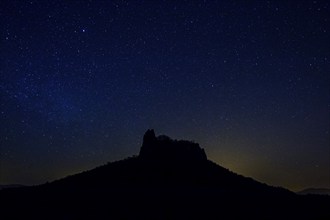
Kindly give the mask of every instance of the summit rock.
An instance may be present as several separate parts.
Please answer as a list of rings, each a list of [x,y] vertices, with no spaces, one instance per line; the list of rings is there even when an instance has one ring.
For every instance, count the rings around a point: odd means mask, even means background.
[[[178,161],[191,162],[206,161],[207,157],[203,148],[200,147],[198,143],[190,142],[192,141],[178,140],[172,140],[169,136],[161,135],[156,137],[155,133],[153,129],[150,129],[145,132],[143,139],[143,143],[141,147],[139,157],[145,160],[161,161],[165,161],[178,162]]]

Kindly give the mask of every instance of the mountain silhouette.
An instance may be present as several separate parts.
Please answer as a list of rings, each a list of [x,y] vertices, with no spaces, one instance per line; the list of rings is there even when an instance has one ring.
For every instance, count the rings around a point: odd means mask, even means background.
[[[144,136],[139,155],[119,161],[109,163],[100,167],[45,184],[37,186],[0,190],[0,206],[3,210],[0,216],[4,216],[8,219],[19,219],[23,218],[40,219],[168,219],[239,219],[247,218],[262,219],[286,219],[290,218],[309,219],[330,219],[330,214],[328,210],[330,203],[330,196],[308,195],[304,196],[296,194],[283,188],[269,186],[246,177],[234,173],[208,160],[204,150],[196,143],[188,141],[174,140],[164,135],[156,136],[154,130],[147,130]]]
[[[330,189],[324,188],[308,188],[306,189],[305,189],[301,191],[297,192],[297,194],[303,195],[307,195],[311,194],[316,195],[314,194],[319,195],[329,195],[330,197]]]
[[[7,184],[5,185],[0,185],[0,190],[3,189],[16,188],[20,187],[24,187],[24,185],[18,184]]]

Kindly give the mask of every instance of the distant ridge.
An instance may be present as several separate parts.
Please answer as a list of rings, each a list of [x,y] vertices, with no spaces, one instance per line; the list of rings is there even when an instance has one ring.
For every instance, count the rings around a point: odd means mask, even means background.
[[[309,188],[305,189],[301,191],[297,192],[297,194],[304,195],[312,194],[319,195],[329,195],[330,197],[330,189],[324,188]]]
[[[208,160],[204,150],[196,143],[189,141],[174,140],[164,135],[156,136],[153,128],[145,132],[139,155],[104,165],[91,170],[70,176],[39,186],[0,190],[0,198],[1,216],[5,219],[330,219],[329,207],[330,201],[329,197],[313,195],[300,196],[286,189],[267,185],[234,173]]]
[[[18,184],[8,184],[4,185],[0,185],[0,190],[5,189],[13,188],[24,187],[24,185]]]

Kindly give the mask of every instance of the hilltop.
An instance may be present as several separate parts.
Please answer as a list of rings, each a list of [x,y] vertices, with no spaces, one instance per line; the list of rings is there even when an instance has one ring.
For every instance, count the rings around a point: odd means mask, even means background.
[[[192,218],[197,219],[224,218],[234,218],[275,219],[282,218],[319,219],[329,217],[328,206],[330,202],[329,196],[300,196],[286,189],[267,185],[234,173],[208,160],[204,150],[196,143],[190,141],[174,140],[164,135],[156,136],[154,130],[149,130],[145,133],[139,155],[119,161],[109,163],[91,170],[38,186],[3,190],[0,193],[2,212],[4,217],[44,219],[91,219],[100,218],[131,219],[173,219]]]

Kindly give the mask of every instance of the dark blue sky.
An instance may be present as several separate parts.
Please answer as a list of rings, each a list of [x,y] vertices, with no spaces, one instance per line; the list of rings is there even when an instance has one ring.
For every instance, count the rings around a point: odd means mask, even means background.
[[[330,6],[328,1],[126,1],[8,1],[0,2],[1,24],[0,49],[0,94],[1,101],[0,124],[0,184],[11,183],[35,184],[55,179],[138,153],[144,131],[149,128],[177,139],[188,139],[197,141],[205,148],[209,158],[233,171],[272,185],[279,185],[294,190],[310,187],[330,187]]]

